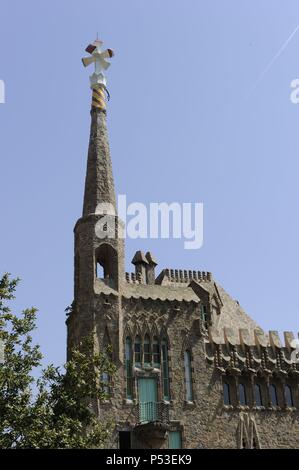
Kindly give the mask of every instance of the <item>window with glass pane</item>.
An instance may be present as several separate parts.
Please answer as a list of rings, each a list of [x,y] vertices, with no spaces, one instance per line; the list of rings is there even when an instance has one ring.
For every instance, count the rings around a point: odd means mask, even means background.
[[[270,384],[269,389],[270,394],[270,398],[272,405],[277,406],[278,406],[277,390],[275,385],[274,384]]]
[[[191,361],[191,356],[190,351],[185,351],[184,356],[185,379],[186,395],[186,401],[193,401],[193,395],[192,380]]]
[[[223,385],[223,399],[224,405],[231,405],[230,388],[229,384],[226,382],[224,382]]]
[[[134,346],[134,358],[135,366],[137,367],[141,367],[141,340],[139,336],[136,336]]]
[[[240,383],[239,386],[239,403],[244,406],[245,405],[247,404],[246,389],[244,384],[242,383]]]
[[[150,365],[151,363],[151,358],[150,343],[150,339],[148,335],[145,335],[144,340],[144,365]]]
[[[257,407],[259,407],[263,406],[263,402],[262,397],[261,388],[260,384],[255,384],[255,402]]]
[[[160,367],[160,348],[159,341],[157,337],[154,337],[153,342],[153,362],[154,366],[159,367]]]
[[[293,400],[293,396],[291,387],[289,385],[285,385],[285,397],[286,403],[288,407],[293,407],[294,405]]]
[[[133,387],[132,366],[132,342],[130,337],[126,337],[125,348],[125,357],[126,377],[126,396],[129,400],[133,398]]]
[[[163,339],[161,344],[162,354],[162,364],[163,384],[163,399],[167,401],[170,400],[170,395],[169,376],[168,359],[168,355],[167,340]]]

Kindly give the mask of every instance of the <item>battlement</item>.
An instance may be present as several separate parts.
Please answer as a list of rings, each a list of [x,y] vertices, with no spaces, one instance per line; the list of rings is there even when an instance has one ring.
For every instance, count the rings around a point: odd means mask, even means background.
[[[200,271],[185,270],[177,269],[164,269],[159,275],[156,280],[156,284],[167,284],[171,283],[180,284],[188,284],[193,280],[198,282],[207,281],[213,281],[212,272]],[[131,283],[138,284],[142,283],[142,276],[138,273],[132,273],[126,272],[125,275],[126,282]]]
[[[201,271],[188,270],[176,269],[170,269],[168,268],[163,270],[159,275],[156,280],[156,284],[165,284],[170,283],[181,284],[185,284],[189,283],[193,280],[198,282],[207,281],[211,281],[213,280],[211,272]]]
[[[291,331],[284,332],[284,341],[283,345],[277,331],[269,331],[268,335],[262,329],[254,329],[252,332],[247,329],[242,329],[234,330],[230,328],[217,329],[212,326],[208,328],[208,338],[206,342],[206,358],[218,368],[225,370],[234,370],[239,373],[245,369],[254,372],[263,370],[270,374],[273,372],[279,372],[284,374],[293,373],[299,376],[299,341]]]
[[[213,326],[208,327],[209,338],[210,342],[217,344],[228,344],[232,346],[247,346],[266,347],[279,348],[296,349],[295,341],[298,341],[293,332],[288,331],[284,332],[284,344],[282,344],[278,331],[269,331],[267,335],[262,329],[258,328],[251,331],[247,329],[234,329],[225,327],[221,329],[217,329]]]
[[[142,282],[142,278],[141,273],[137,273],[127,272],[125,274],[125,279],[127,283],[136,284],[141,284]]]

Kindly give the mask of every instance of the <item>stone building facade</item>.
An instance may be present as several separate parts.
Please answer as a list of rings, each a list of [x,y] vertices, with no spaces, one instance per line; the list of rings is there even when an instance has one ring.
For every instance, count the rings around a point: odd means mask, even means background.
[[[109,382],[110,398],[94,406],[100,419],[113,418],[117,424],[110,444],[112,448],[299,448],[299,371],[292,333],[286,332],[283,346],[277,333],[273,331],[265,334],[213,277],[209,272],[166,269],[157,274],[157,263],[152,254],[137,251],[133,259],[134,273],[124,273],[125,258],[124,239],[117,236],[122,231],[122,223],[116,214],[115,195],[107,131],[105,107],[97,106],[94,97],[91,112],[91,126],[84,199],[83,214],[75,226],[75,264],[73,309],[67,319],[68,353],[86,335],[93,334],[95,350],[104,350],[107,345],[112,345],[112,358],[117,367],[117,374]],[[107,238],[98,238],[96,228],[106,216]],[[107,204],[108,215],[96,209],[101,202]],[[116,236],[111,238],[109,234],[112,227],[116,227]]]

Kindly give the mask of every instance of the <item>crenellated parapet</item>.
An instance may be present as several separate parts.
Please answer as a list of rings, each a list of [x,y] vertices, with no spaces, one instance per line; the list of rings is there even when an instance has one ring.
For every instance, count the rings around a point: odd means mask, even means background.
[[[252,332],[247,329],[237,329],[225,328],[217,330],[214,326],[208,327],[208,336],[205,344],[206,358],[208,362],[213,364],[222,373],[237,375],[248,372],[254,374],[263,373],[269,376],[276,374],[282,376],[290,375],[299,380],[299,341],[292,332],[284,332],[284,345],[281,341],[277,331],[270,331],[267,335],[262,329],[254,329]]]
[[[131,272],[126,272],[125,275],[125,279],[127,283],[134,284],[141,284],[142,282],[142,277],[141,273],[136,273],[138,274]]]
[[[190,270],[174,269],[170,269],[166,268],[168,269],[163,269],[159,275],[156,280],[156,284],[187,284],[193,281],[201,282],[204,281],[213,281],[212,272]]]

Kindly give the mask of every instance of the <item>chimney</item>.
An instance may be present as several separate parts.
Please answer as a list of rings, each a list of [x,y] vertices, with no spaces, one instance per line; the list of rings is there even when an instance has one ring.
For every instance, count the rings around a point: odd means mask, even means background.
[[[148,262],[142,251],[137,251],[134,256],[132,260],[132,264],[134,264],[135,268],[136,278],[140,278],[140,280],[142,284],[146,284],[147,282],[146,270],[148,263]]]
[[[147,252],[145,256],[146,259],[148,263],[146,266],[146,276],[147,284],[152,285],[156,284],[155,283],[155,268],[157,265],[157,263],[155,259],[151,253],[149,252]]]

